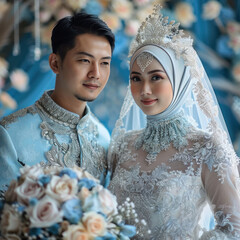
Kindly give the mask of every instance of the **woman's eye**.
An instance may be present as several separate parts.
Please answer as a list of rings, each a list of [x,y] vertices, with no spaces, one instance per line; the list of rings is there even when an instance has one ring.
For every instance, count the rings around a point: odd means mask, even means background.
[[[161,76],[155,75],[157,76],[153,76],[152,79],[154,81],[160,80],[163,79]]]
[[[131,76],[131,81],[135,82],[140,81],[140,78],[135,76],[133,76],[132,78]]]

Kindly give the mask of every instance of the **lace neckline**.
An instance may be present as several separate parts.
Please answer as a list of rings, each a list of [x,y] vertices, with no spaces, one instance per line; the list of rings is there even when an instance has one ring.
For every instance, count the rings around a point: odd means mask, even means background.
[[[48,117],[57,122],[62,123],[73,126],[75,126],[80,123],[84,122],[89,118],[90,114],[90,110],[87,104],[84,112],[84,116],[82,118],[77,114],[69,111],[63,108],[54,102],[50,96],[51,95],[53,91],[51,89],[50,91],[46,91],[42,96],[36,103],[37,106],[45,112],[48,116]]]
[[[135,141],[135,149],[140,149],[141,148],[148,153],[147,158],[146,156],[146,161],[150,164],[155,161],[158,153],[169,148],[170,144],[178,150],[188,145],[188,141],[186,137],[190,123],[184,117],[182,111],[173,117],[166,119],[160,119],[148,118],[146,127],[141,134]]]

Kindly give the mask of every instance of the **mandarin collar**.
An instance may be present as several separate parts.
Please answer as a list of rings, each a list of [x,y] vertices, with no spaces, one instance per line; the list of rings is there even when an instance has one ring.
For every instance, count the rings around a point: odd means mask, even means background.
[[[48,90],[50,91],[45,91],[41,98],[37,101],[37,105],[40,105],[42,109],[46,112],[49,117],[55,121],[58,122],[66,124],[66,123],[72,125],[76,125],[80,124],[84,122],[89,118],[90,114],[90,110],[88,106],[86,104],[86,107],[84,111],[84,114],[82,118],[77,114],[69,111],[63,108],[54,102],[52,98],[50,97],[53,91],[54,90]]]

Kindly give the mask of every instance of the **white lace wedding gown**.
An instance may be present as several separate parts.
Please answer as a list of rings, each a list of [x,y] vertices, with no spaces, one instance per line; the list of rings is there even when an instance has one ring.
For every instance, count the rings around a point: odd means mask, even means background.
[[[178,240],[207,239],[240,239],[240,194],[237,184],[238,179],[234,177],[238,175],[232,167],[225,161],[225,157],[218,145],[209,134],[204,133],[191,126],[183,127],[182,131],[187,131],[183,141],[178,141],[181,134],[165,122],[162,127],[166,133],[161,136],[160,146],[162,150],[156,155],[147,154],[143,149],[154,147],[150,141],[144,145],[141,141],[142,137],[147,134],[146,130],[132,131],[119,136],[118,141],[114,143],[114,149],[111,155],[110,163],[113,174],[112,180],[110,184],[110,189],[117,197],[119,204],[123,203],[128,196],[134,203],[139,219],[144,219],[147,223],[147,228],[151,230],[151,234],[147,233],[146,229],[141,229],[140,225],[130,221],[130,223],[138,225],[139,234],[134,239]],[[210,231],[206,231],[199,225],[202,212],[208,202],[215,215],[216,225],[214,230]],[[169,134],[176,138],[170,144],[168,137],[164,138]]]

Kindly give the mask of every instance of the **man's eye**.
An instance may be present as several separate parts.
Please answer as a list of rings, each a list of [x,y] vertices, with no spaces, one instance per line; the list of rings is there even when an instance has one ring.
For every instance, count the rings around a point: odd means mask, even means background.
[[[102,62],[103,65],[110,65],[110,63],[108,62]]]
[[[87,59],[79,59],[78,61],[81,62],[88,63],[91,62]]]

